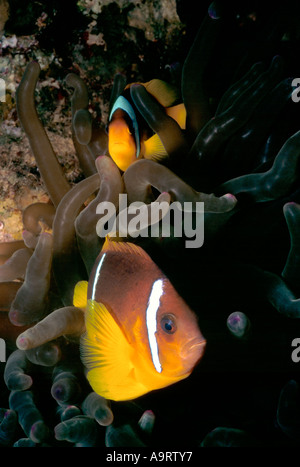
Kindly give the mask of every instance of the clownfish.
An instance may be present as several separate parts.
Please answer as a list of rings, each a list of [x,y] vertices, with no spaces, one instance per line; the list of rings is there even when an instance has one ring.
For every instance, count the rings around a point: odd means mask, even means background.
[[[196,316],[176,291],[168,279],[143,249],[131,243],[115,242],[107,237],[93,268],[89,281],[81,281],[74,288],[74,305],[85,310],[85,320],[86,332],[81,336],[80,347],[81,358],[86,370],[86,376],[93,390],[104,398],[117,401],[134,399],[151,391],[171,385],[189,376],[203,354],[206,342],[200,331]]]
[[[130,85],[128,85],[122,95],[119,96],[114,103],[109,116],[108,131],[108,151],[110,155],[119,168],[124,172],[134,162],[139,159],[144,158],[155,160],[160,160],[168,155],[158,135],[152,132],[136,108],[130,97]],[[185,129],[186,117],[186,111],[183,103],[176,103],[179,99],[179,95],[177,91],[174,87],[163,81],[158,79],[154,79],[146,83],[141,83],[146,89],[165,109],[166,114],[174,119],[182,129]]]

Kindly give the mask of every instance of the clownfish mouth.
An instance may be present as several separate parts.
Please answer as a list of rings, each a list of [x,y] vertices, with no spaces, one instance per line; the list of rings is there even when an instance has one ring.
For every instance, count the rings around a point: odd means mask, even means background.
[[[204,352],[206,344],[206,340],[202,337],[198,337],[190,340],[183,346],[180,354],[181,358],[185,360],[187,359],[191,360],[195,360],[195,363],[201,358]]]
[[[114,141],[110,144],[115,145],[121,145],[126,146],[127,143],[126,142],[121,140],[116,140],[118,141]]]

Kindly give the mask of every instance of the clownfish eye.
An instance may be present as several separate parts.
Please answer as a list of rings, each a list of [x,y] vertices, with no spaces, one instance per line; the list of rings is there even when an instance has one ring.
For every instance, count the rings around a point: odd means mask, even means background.
[[[172,334],[176,332],[177,328],[175,320],[175,317],[172,315],[164,315],[161,320],[161,327],[163,331],[169,334]]]

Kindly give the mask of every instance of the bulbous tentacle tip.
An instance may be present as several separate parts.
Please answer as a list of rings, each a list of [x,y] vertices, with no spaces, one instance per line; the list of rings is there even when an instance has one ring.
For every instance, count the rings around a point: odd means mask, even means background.
[[[220,198],[216,197],[212,194],[206,195],[206,199],[204,199],[204,209],[205,213],[214,212],[225,213],[231,211],[235,208],[237,203],[237,198],[232,194],[228,193],[224,195],[223,194]]]
[[[67,86],[72,87],[74,87],[78,80],[82,81],[81,80],[80,77],[75,73],[68,73],[65,78],[65,82]]]
[[[250,326],[250,322],[247,316],[242,312],[237,311],[230,314],[227,319],[227,326],[231,334],[235,337],[241,339],[245,338],[249,334]]]
[[[82,415],[80,415],[66,421],[59,423],[54,429],[55,438],[60,441],[65,440],[71,442],[76,443],[75,446],[80,447],[89,447],[96,446],[98,435],[98,429],[97,425],[94,420],[89,417]]]
[[[62,352],[60,347],[55,341],[51,341],[44,344],[35,348],[26,350],[26,356],[28,360],[35,364],[43,366],[50,367],[54,366],[61,358]]]
[[[17,337],[16,344],[19,350],[26,350],[29,346],[29,340],[21,334]]]
[[[300,205],[295,202],[287,202],[283,207],[283,212],[285,217],[290,216],[288,217],[293,217],[299,215],[300,215]]]
[[[27,373],[29,373],[29,362],[24,352],[19,350],[15,350],[9,357],[6,364],[4,372],[4,381],[8,389],[12,391],[17,390],[23,391],[29,389],[32,385],[33,382],[31,376]]]
[[[31,68],[35,68],[33,67],[37,68],[41,68],[40,67],[38,60],[33,60],[27,65]]]
[[[223,195],[219,198],[221,199],[228,204],[228,208],[230,209],[234,207],[237,203],[238,202],[236,196],[231,193],[227,193]]]
[[[61,421],[63,422],[75,417],[81,415],[81,411],[80,408],[74,405],[66,405],[68,406],[62,405],[61,408],[62,411],[60,417],[61,417]]]
[[[79,143],[83,145],[88,145],[92,138],[92,118],[90,112],[86,109],[80,109],[76,111],[73,120],[73,125],[76,137]]]
[[[40,73],[41,69],[39,62],[36,60],[32,60],[32,61],[28,63],[24,74],[23,79],[20,84],[26,79],[26,75],[32,75],[36,77],[38,77]],[[17,92],[18,94],[18,90],[17,88]]]
[[[60,375],[58,375],[58,380],[54,382],[51,388],[51,394],[54,399],[60,404],[65,404],[63,405],[74,403],[78,400],[82,392],[79,382],[75,376],[70,372],[64,372]]]
[[[108,158],[112,160],[111,157],[108,156],[104,154],[97,156],[97,159],[96,157],[95,162],[99,161],[101,162],[102,160],[106,160]]]
[[[17,416],[16,411],[4,408],[0,408],[0,447],[6,447],[11,445],[14,436],[17,429]]]
[[[95,412],[95,419],[99,425],[106,427],[112,424],[114,419],[112,411],[109,409],[105,410],[99,409],[99,410]]]
[[[30,436],[29,436],[32,441],[36,443],[40,443],[44,441],[48,438],[50,432],[49,429],[45,423],[41,420],[36,422],[32,425],[30,432]]]
[[[11,309],[9,312],[8,316],[11,323],[16,326],[23,326],[24,324],[21,317],[19,312],[17,310]]]
[[[99,155],[95,160],[95,164],[98,171],[99,172],[102,168],[103,167],[117,167],[116,163],[114,161],[110,156],[103,154],[101,155]]]
[[[65,422],[61,422],[63,423],[58,424],[54,429],[55,438],[58,440],[64,440],[65,432]]]
[[[94,418],[99,425],[104,426],[108,426],[112,424],[114,417],[112,410],[111,410],[109,401],[104,398],[96,393],[95,392],[91,392],[82,403],[82,407],[83,413],[90,417]]]
[[[24,231],[23,229],[22,236],[23,240],[26,247],[34,250],[38,242],[38,236],[33,234],[33,233],[25,229]]]
[[[33,381],[31,377],[31,376],[24,374],[19,373],[19,374],[12,378],[8,379],[7,384],[8,389],[13,390],[21,390],[23,391],[28,389],[32,387]]]
[[[53,398],[59,402],[65,402],[66,398],[66,393],[64,385],[59,383],[54,384],[51,389],[51,394]]]
[[[24,373],[24,371],[29,371],[27,370],[28,369],[24,370],[16,365],[16,368],[11,368],[11,365],[7,366],[5,370],[5,383],[8,389],[12,391],[15,390],[25,391],[31,387],[33,383],[32,377],[29,375]]]
[[[283,57],[279,55],[275,55],[272,59],[270,66],[270,71],[273,71],[274,74],[280,76],[283,71],[284,67],[284,61]]]
[[[146,434],[151,436],[152,430],[153,432],[156,417],[153,411],[151,410],[146,410],[142,415],[138,423],[139,428]]]
[[[214,1],[209,5],[208,10],[208,14],[211,19],[216,20],[217,20],[221,18],[223,13],[222,9],[218,1]]]

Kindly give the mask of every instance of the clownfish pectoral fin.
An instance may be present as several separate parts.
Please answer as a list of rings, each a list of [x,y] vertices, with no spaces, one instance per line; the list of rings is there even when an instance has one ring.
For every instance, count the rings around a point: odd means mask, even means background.
[[[130,374],[134,373],[134,367],[132,361],[132,349],[123,332],[120,327],[111,314],[104,305],[93,300],[88,300],[86,315],[86,332],[81,339],[81,358],[83,363],[87,369],[87,377],[94,391],[104,397],[109,399],[118,400],[126,399],[124,392],[124,382]]]
[[[81,281],[76,284],[76,285],[74,289],[73,301],[73,305],[76,307],[80,308],[85,309],[87,305],[87,300],[88,282],[86,281]]]
[[[154,134],[154,135],[144,142],[145,147],[144,156],[145,159],[149,159],[158,162],[166,158],[168,155],[164,146],[158,135],[159,134]]]

